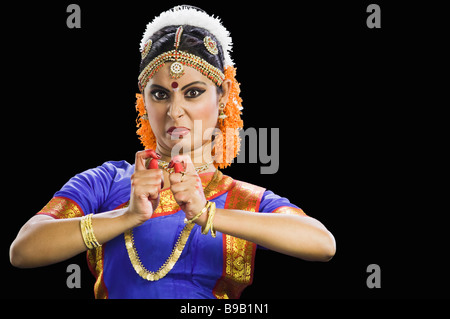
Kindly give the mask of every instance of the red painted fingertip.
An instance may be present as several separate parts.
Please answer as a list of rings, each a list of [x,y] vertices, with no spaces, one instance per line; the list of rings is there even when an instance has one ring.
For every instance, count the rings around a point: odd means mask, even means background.
[[[151,156],[149,157],[160,159],[161,157],[160,155],[153,150],[149,149],[147,150],[145,150],[145,155],[147,156]]]
[[[174,171],[175,173],[179,173],[184,172],[184,168],[182,163],[178,162],[176,163],[174,163]]]
[[[150,161],[149,165],[149,169],[158,169],[158,161],[154,158]]]

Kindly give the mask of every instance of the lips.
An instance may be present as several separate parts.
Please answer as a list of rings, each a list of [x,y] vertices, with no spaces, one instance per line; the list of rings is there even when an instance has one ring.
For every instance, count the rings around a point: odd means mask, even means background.
[[[179,137],[184,136],[190,133],[190,129],[189,129],[185,127],[177,127],[171,126],[167,131],[168,134],[172,136],[176,136]]]

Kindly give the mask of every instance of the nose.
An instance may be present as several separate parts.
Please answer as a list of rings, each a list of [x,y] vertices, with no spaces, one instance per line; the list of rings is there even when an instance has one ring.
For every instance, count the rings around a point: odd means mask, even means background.
[[[184,110],[182,106],[182,101],[178,99],[175,98],[171,104],[169,104],[168,108],[167,115],[174,120],[180,118],[184,115]]]

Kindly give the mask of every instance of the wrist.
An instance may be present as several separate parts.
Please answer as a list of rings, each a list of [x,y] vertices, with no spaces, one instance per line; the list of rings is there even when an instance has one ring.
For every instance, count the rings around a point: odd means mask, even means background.
[[[208,210],[207,214],[208,214],[206,223],[204,227],[202,227],[202,233],[203,235],[207,235],[210,231],[211,233],[211,235],[214,239],[216,236],[216,230],[215,232],[213,223],[216,211],[216,206],[215,202],[211,202],[211,204],[208,208]]]
[[[206,214],[202,214],[198,219],[194,221],[197,225],[201,226],[202,228],[206,226],[208,218],[208,215]]]
[[[126,230],[128,230],[134,228],[143,224],[144,222],[139,218],[139,214],[134,213],[130,208],[131,207],[126,207],[128,208],[124,208],[124,212],[122,216],[122,221],[126,228]]]
[[[192,215],[192,212],[186,216],[185,221],[184,219],[185,224],[189,224],[194,223],[198,225],[202,226],[207,223],[206,222],[207,217],[205,217],[206,214],[209,209],[211,202],[207,201],[206,202],[204,206],[199,213],[198,213],[193,217],[189,219],[187,216],[190,215]]]

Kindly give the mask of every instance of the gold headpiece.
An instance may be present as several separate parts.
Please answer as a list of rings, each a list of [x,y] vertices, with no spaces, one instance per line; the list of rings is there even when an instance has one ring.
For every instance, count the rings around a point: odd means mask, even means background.
[[[172,78],[176,79],[184,75],[184,66],[188,66],[195,69],[215,83],[215,84],[220,87],[225,78],[225,76],[221,70],[215,67],[200,57],[177,49],[180,44],[183,29],[181,25],[176,31],[174,45],[175,49],[161,54],[154,58],[144,69],[140,74],[138,78],[138,84],[141,92],[144,90],[148,82],[160,68],[164,66],[166,62],[173,61],[173,62],[170,68],[170,74]],[[217,54],[217,43],[209,37],[205,37],[204,41],[206,49],[212,54]],[[142,57],[145,58],[150,50],[152,42],[151,39],[142,52]]]
[[[204,39],[204,44],[206,48],[211,54],[216,55],[218,54],[218,51],[217,44],[211,37],[207,36]]]
[[[145,58],[148,54],[152,46],[152,41],[150,38],[145,45],[143,51],[141,53],[141,60],[144,60]]]

